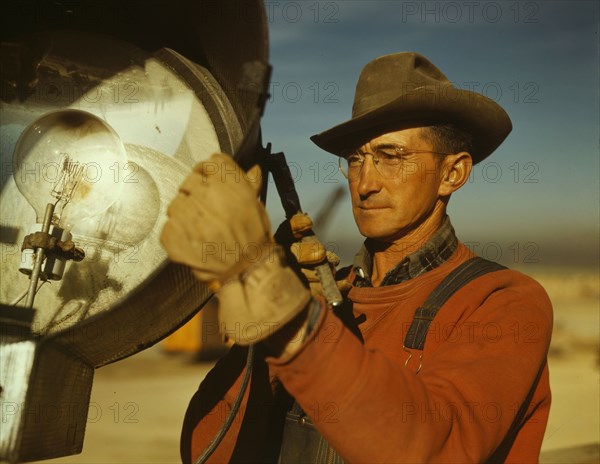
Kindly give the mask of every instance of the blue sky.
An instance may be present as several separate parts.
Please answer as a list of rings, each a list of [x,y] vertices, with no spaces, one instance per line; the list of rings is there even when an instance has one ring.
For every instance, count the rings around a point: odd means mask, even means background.
[[[400,51],[417,51],[430,58],[458,87],[475,89],[500,103],[512,118],[514,130],[505,142],[491,157],[475,167],[471,182],[453,197],[448,209],[459,236],[492,259],[499,254],[508,264],[593,264],[598,262],[600,189],[599,144],[598,2],[592,1],[409,2],[403,1],[265,1],[270,33],[271,94],[262,123],[264,142],[271,141],[275,151],[284,150],[293,170],[304,209],[315,216],[332,190],[346,181],[335,172],[336,158],[318,149],[309,137],[349,118],[357,78],[363,66],[377,56]],[[322,235],[348,261],[362,240],[354,225],[348,195],[336,209]],[[273,193],[267,205],[276,226],[283,214]]]

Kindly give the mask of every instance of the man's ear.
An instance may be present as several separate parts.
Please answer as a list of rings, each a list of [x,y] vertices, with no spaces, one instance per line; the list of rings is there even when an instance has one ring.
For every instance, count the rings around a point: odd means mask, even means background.
[[[459,152],[459,153],[446,156],[442,163],[442,176],[438,192],[439,196],[445,197],[450,195],[464,185],[469,178],[472,167],[472,160],[471,155],[467,152]]]

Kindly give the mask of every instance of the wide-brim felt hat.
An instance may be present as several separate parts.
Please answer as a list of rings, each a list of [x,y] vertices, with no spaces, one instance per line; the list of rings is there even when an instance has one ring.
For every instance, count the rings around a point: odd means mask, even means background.
[[[367,64],[362,71],[357,84],[351,119],[319,134],[312,136],[311,140],[322,149],[342,157],[344,152],[358,147],[379,135],[411,127],[420,127],[443,123],[452,123],[473,135],[473,147],[471,155],[475,164],[491,154],[509,134],[512,128],[511,120],[503,108],[490,98],[475,92],[455,87],[441,71],[422,55],[412,52],[401,52],[380,57]]]

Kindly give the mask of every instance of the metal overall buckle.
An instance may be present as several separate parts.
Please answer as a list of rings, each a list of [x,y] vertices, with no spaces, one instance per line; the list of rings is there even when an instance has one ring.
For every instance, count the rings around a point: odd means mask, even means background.
[[[405,367],[408,367],[408,365],[411,359],[412,359],[413,353],[407,349],[405,345],[403,345],[403,349],[407,354],[408,352],[408,357],[405,362]],[[422,367],[422,361],[423,353],[422,350],[419,354],[419,365],[416,372],[418,374]]]

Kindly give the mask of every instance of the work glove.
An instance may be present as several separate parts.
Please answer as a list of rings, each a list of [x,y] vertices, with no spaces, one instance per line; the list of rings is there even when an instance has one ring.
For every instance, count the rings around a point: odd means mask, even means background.
[[[168,208],[168,218],[161,235],[161,242],[172,260],[190,266],[195,276],[217,294],[219,301],[219,316],[222,332],[236,343],[246,345],[258,342],[271,335],[304,310],[310,299],[310,294],[291,268],[286,265],[282,248],[275,243],[270,232],[270,224],[265,208],[257,198],[262,182],[260,168],[256,165],[246,174],[232,158],[224,154],[217,154],[198,164],[184,181],[177,196]]]
[[[297,213],[289,219],[280,224],[275,236],[278,243],[282,244],[288,253],[288,260],[310,290],[313,297],[324,297],[325,293],[315,267],[326,261],[329,265],[334,278],[341,259],[332,251],[328,250],[317,240],[308,240],[308,237],[314,237],[313,224],[309,215],[305,213]],[[351,285],[345,280],[340,280],[335,282],[339,290],[343,293],[348,291]]]

